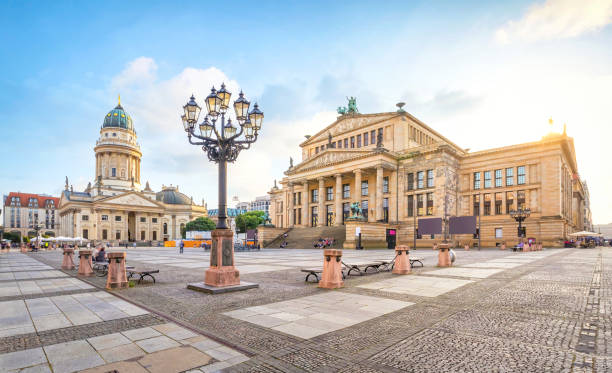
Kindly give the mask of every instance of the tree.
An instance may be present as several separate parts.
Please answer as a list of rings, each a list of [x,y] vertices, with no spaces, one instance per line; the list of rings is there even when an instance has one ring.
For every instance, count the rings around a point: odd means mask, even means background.
[[[216,225],[214,221],[209,218],[205,217],[199,217],[194,220],[189,222],[188,222],[182,230],[181,234],[184,239],[186,236],[186,231],[209,231],[214,230]]]
[[[259,225],[264,223],[264,217],[265,213],[262,211],[251,211],[238,215],[236,218],[236,227],[239,233],[245,233],[245,225],[247,230],[254,229]]]

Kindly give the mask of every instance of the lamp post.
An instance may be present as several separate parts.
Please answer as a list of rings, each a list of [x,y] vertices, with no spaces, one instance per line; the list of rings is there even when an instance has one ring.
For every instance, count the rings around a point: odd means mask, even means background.
[[[510,211],[510,216],[515,219],[518,223],[518,237],[521,238],[525,236],[524,231],[523,233],[522,223],[525,219],[529,217],[531,212],[530,209],[525,209],[519,208],[521,209]]]
[[[239,130],[234,125],[227,112],[230,106],[231,94],[223,83],[218,91],[213,87],[210,94],[205,98],[207,113],[201,123],[197,124],[201,108],[196,102],[193,95],[183,107],[184,112],[181,119],[190,144],[200,146],[207,155],[209,160],[218,164],[218,221],[215,229],[212,233],[212,245],[210,257],[210,268],[206,271],[205,280],[205,285],[216,287],[235,285],[240,285],[239,272],[234,266],[233,235],[227,224],[227,162],[233,163],[237,158],[240,151],[248,149],[256,140],[264,118],[264,114],[255,102],[253,109],[249,112],[250,103],[241,92],[233,104],[236,120],[239,126]]]

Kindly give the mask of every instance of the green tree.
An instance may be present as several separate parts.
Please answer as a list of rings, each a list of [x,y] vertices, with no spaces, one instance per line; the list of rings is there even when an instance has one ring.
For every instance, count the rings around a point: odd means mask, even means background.
[[[264,223],[264,217],[265,213],[262,211],[251,211],[238,215],[236,218],[236,227],[240,233],[245,233],[245,226],[247,230],[254,229],[259,225]]]
[[[6,239],[9,240],[12,242],[20,242],[20,235],[16,233],[12,232],[4,232],[3,236],[5,240]]]
[[[199,217],[194,220],[187,223],[181,232],[182,238],[186,238],[186,231],[209,231],[214,230],[216,225],[214,221],[207,217]]]

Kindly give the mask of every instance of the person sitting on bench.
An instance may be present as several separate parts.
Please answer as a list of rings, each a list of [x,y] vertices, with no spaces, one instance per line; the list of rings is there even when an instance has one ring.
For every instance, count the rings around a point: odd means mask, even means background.
[[[95,256],[94,259],[96,262],[102,262],[106,261],[106,254],[104,246],[102,246]]]

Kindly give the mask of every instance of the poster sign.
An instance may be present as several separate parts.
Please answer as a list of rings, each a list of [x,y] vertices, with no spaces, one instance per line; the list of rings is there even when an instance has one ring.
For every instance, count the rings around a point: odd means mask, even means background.
[[[355,231],[355,235],[358,236],[360,233],[361,235],[361,229],[360,227],[356,227]]]

